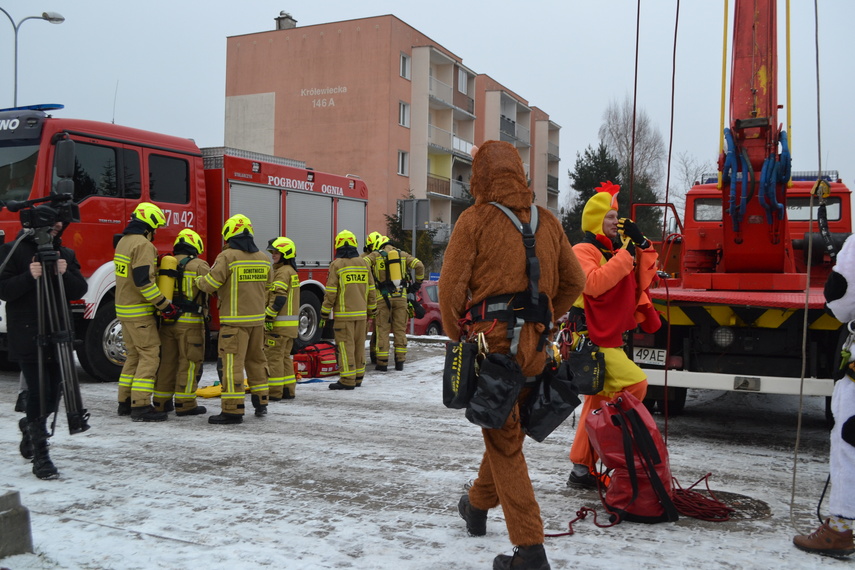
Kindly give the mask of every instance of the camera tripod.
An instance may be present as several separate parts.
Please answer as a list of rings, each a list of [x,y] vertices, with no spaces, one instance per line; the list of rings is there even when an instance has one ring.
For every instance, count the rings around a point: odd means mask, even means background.
[[[61,381],[57,388],[62,394],[66,410],[68,427],[71,435],[89,430],[88,420],[90,414],[84,409],[73,354],[74,336],[71,315],[62,279],[57,266],[61,253],[52,247],[53,237],[50,233],[50,228],[38,228],[32,231],[37,245],[35,260],[42,264],[42,274],[36,281],[38,326],[38,378],[40,390],[40,410],[43,417],[53,412],[54,420],[50,430],[53,434],[58,413],[59,395],[55,399],[55,408],[48,411],[46,398],[47,366],[47,356],[52,356],[59,369]]]

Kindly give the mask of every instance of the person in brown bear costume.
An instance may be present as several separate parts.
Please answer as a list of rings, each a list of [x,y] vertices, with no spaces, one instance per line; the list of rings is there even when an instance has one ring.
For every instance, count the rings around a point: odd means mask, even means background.
[[[533,198],[520,157],[514,146],[505,142],[487,141],[476,151],[472,165],[471,191],[476,203],[463,212],[456,223],[446,251],[439,284],[439,299],[444,329],[454,341],[463,335],[458,326],[461,319],[469,321],[468,335],[485,332],[490,352],[512,354],[507,322],[497,322],[488,314],[474,315],[492,297],[518,293],[513,300],[530,298],[526,251],[521,233],[507,215],[490,202],[496,202],[508,208],[526,225],[530,220]],[[471,536],[486,535],[487,510],[502,505],[510,540],[515,546],[513,556],[499,555],[494,561],[494,568],[549,569],[543,545],[544,535],[543,525],[522,449],[525,436],[520,423],[519,403],[524,401],[530,390],[527,382],[503,427],[499,429],[482,429],[485,449],[477,477],[467,495],[461,497],[458,508]],[[549,317],[563,315],[582,292],[585,277],[559,221],[546,209],[539,207],[535,251],[540,267],[539,290],[549,309]],[[530,379],[543,371],[546,361],[546,340],[552,333],[552,322],[519,322],[522,326],[515,358],[525,376]]]

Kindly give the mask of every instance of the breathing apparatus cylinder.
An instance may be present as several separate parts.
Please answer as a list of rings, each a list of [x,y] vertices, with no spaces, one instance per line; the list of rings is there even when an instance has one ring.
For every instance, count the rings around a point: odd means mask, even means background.
[[[161,258],[158,270],[157,283],[158,288],[165,297],[171,302],[173,301],[178,264],[177,260],[174,256],[166,255]]]
[[[400,254],[399,250],[393,249],[388,252],[386,262],[389,280],[392,282],[396,289],[401,288],[402,278],[402,272]]]

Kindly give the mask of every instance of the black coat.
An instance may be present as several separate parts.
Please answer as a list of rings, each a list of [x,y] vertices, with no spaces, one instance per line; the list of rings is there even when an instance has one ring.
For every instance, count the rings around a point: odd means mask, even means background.
[[[0,297],[5,303],[9,359],[21,362],[37,361],[38,351],[36,339],[38,331],[38,310],[36,281],[30,273],[29,266],[34,259],[37,252],[37,246],[31,236],[23,239],[14,252],[0,275]],[[67,271],[61,276],[67,300],[81,299],[87,291],[88,286],[82,274],[75,254],[71,249],[61,246],[58,239],[53,244],[53,249],[58,250],[61,258],[67,260]],[[13,242],[0,245],[0,265],[9,257]]]

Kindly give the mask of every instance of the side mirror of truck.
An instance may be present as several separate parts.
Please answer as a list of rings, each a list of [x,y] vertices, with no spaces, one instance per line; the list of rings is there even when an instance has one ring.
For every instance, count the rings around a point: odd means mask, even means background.
[[[56,142],[56,146],[54,164],[56,172],[56,176],[62,179],[71,179],[74,173],[75,153],[75,149],[74,142],[67,138]]]

